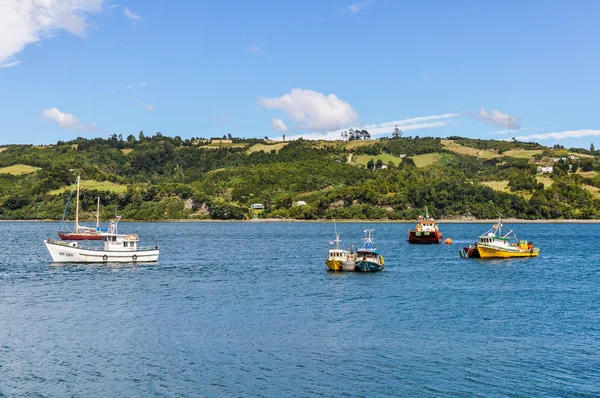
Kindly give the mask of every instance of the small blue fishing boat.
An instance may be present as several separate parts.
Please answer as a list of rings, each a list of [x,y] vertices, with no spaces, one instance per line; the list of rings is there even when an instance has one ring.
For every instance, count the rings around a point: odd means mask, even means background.
[[[384,267],[384,260],[383,256],[379,255],[375,247],[374,238],[374,229],[368,229],[364,230],[365,236],[363,239],[364,245],[361,249],[357,250],[355,255],[356,257],[355,262],[357,271],[368,272],[374,272],[382,270]]]

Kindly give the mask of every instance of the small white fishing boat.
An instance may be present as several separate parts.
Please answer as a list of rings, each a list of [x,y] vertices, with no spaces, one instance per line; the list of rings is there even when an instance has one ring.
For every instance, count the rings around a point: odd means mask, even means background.
[[[337,231],[334,220],[334,224],[336,239],[329,244],[333,244],[336,243],[334,247],[329,249],[327,258],[326,259],[326,264],[331,271],[355,271],[355,258],[353,250],[346,250],[342,249],[341,244],[341,240]]]
[[[48,249],[53,261],[57,263],[62,263],[66,262],[75,263],[102,263],[113,262],[124,263],[147,262],[158,262],[159,250],[157,246],[151,247],[142,247],[138,246],[139,238],[138,234],[119,234],[117,231],[117,226],[120,216],[115,221],[111,221],[108,231],[101,233],[103,246],[84,246],[79,244],[79,242],[72,242],[54,241],[50,239],[45,240],[45,244]]]

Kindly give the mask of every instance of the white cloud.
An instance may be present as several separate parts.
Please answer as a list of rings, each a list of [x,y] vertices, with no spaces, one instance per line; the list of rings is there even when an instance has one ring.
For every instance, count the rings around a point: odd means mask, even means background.
[[[444,126],[448,125],[453,119],[461,115],[453,112],[448,114],[425,116],[421,117],[409,118],[393,121],[375,124],[370,124],[362,126],[351,127],[357,130],[367,130],[373,138],[385,134],[390,134],[396,125],[404,132]],[[296,139],[301,138],[311,140],[337,140],[341,139],[341,132],[350,128],[350,127],[324,132],[316,132],[304,134],[299,134],[289,137],[289,139]]]
[[[374,1],[375,0],[366,0],[368,1],[358,2],[354,3],[347,6],[347,9],[354,13],[357,13],[366,6]]]
[[[326,96],[321,93],[315,91],[296,88],[289,93],[277,98],[267,98],[261,97],[258,102],[263,108],[280,110],[284,111],[294,122],[298,123],[301,128],[313,131],[334,130],[351,124],[358,120],[358,113],[354,110],[350,104],[337,97],[334,93]]]
[[[137,87],[139,87],[141,88],[150,86],[154,84],[154,82],[140,82],[142,83],[133,84],[125,86],[124,88],[129,89]]]
[[[16,60],[14,61],[8,62],[1,64],[0,63],[0,68],[8,68],[19,65],[22,62],[17,60]]]
[[[95,124],[91,124],[87,125],[80,123],[78,119],[74,115],[67,113],[62,112],[56,108],[47,108],[42,110],[42,116],[46,119],[56,123],[62,128],[83,131],[89,131],[95,129]]]
[[[483,107],[477,114],[467,113],[469,115],[478,119],[492,124],[510,129],[514,129],[519,130],[521,127],[520,118],[511,116],[503,113],[497,110],[486,111]]]
[[[281,133],[286,133],[289,129],[285,124],[282,119],[273,118],[270,124],[273,130],[274,130]]]
[[[582,129],[578,130],[570,130],[558,132],[554,132],[528,135],[520,136],[515,137],[515,139],[520,141],[541,140],[552,139],[559,140],[571,138],[578,138],[592,136],[600,136],[600,130],[586,129]]]
[[[253,44],[246,48],[246,53],[262,55],[264,52],[260,46]]]
[[[59,31],[63,30],[75,35],[83,37],[90,24],[89,15],[95,13],[101,12],[104,0],[2,0],[0,4],[0,66],[8,67],[18,65],[19,61],[13,58],[28,45],[50,37]]]
[[[132,11],[127,7],[124,7],[123,10],[124,15],[132,22],[134,26],[135,26],[137,22],[141,21],[141,17],[136,13]]]

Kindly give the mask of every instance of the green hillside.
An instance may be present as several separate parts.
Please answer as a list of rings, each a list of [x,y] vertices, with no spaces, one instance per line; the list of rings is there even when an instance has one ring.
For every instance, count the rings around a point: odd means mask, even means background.
[[[101,198],[104,219],[114,216],[115,212],[130,220],[199,219],[244,219],[256,216],[304,219],[332,218],[341,219],[415,219],[425,207],[437,218],[495,218],[500,211],[505,217],[533,219],[573,218],[600,219],[600,158],[597,152],[574,148],[549,148],[533,143],[470,139],[462,137],[435,138],[425,137],[347,141],[297,141],[275,143],[262,140],[233,138],[224,142],[163,136],[159,133],[150,137],[130,135],[126,141],[112,137],[108,139],[79,139],[46,146],[11,145],[2,147],[0,154],[0,219],[59,219],[78,173],[82,176],[81,206],[84,217],[93,217],[97,196]],[[263,203],[266,211],[253,213],[249,206],[255,203]],[[538,174],[538,167],[553,167],[552,173]]]

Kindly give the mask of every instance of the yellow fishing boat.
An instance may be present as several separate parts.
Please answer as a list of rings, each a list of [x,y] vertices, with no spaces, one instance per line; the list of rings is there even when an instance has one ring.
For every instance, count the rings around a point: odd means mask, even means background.
[[[538,257],[540,249],[533,246],[532,242],[525,240],[519,240],[515,232],[512,230],[505,234],[502,233],[502,220],[500,219],[498,224],[494,225],[491,229],[481,236],[475,246],[480,258],[485,259],[502,258]]]
[[[336,239],[329,244],[335,244],[334,247],[329,249],[327,257],[325,261],[328,268],[332,271],[355,271],[355,255],[352,249],[348,250],[342,249],[341,244],[341,240],[338,233],[336,228],[335,235],[336,233]]]

